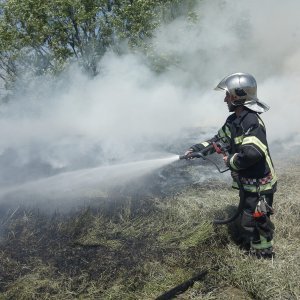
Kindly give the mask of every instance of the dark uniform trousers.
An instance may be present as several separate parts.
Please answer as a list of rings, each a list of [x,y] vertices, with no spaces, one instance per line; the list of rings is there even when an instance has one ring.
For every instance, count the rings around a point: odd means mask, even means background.
[[[266,214],[259,217],[254,217],[253,214],[255,211],[260,197],[258,193],[244,192],[244,199],[245,203],[244,208],[241,215],[240,222],[240,238],[246,243],[251,241],[254,243],[260,243],[260,236],[265,237],[267,241],[271,241],[273,238],[274,230],[275,228],[273,224],[270,220],[270,211]],[[272,207],[273,201],[273,193],[267,194],[263,196],[270,207]]]

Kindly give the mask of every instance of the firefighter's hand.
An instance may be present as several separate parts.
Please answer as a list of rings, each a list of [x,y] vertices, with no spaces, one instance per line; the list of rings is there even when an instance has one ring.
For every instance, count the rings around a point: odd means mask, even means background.
[[[193,159],[193,157],[190,157],[188,156],[194,152],[194,150],[190,148],[191,149],[189,149],[183,154],[185,155],[187,160]]]

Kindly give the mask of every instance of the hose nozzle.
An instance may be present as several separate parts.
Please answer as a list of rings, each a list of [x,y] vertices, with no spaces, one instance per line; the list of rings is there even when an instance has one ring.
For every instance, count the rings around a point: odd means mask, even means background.
[[[205,159],[203,154],[200,152],[193,152],[191,153],[190,153],[186,155],[180,155],[179,158],[181,160],[185,159],[187,160],[195,158],[203,158]]]
[[[179,155],[179,160],[187,159],[187,155]]]

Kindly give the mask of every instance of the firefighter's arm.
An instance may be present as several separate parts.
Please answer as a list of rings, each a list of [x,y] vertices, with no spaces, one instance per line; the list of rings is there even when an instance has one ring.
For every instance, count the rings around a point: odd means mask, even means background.
[[[227,157],[227,159],[226,163],[231,170],[237,171],[241,170],[246,169],[251,166],[258,162],[258,161],[264,157],[264,153],[254,144],[247,144],[242,146],[240,152],[232,154]]]
[[[194,152],[200,152],[204,155],[206,155],[211,154],[215,152],[214,147],[212,147],[212,144],[213,142],[218,140],[218,136],[217,135],[210,139],[208,140],[194,145],[189,148],[185,153],[185,155],[187,155]]]
[[[213,153],[216,152],[215,148],[213,147],[213,143],[218,141],[221,140],[225,140],[227,141],[230,137],[230,131],[227,125],[227,119],[225,123],[222,127],[221,127],[217,134],[212,138],[206,141],[196,144],[192,146],[186,151],[185,155],[187,155],[194,152],[200,152],[204,155],[208,155]]]
[[[248,126],[248,128],[243,136],[242,141],[239,152],[229,155],[227,159],[227,164],[231,170],[237,171],[245,169],[253,165],[265,157],[265,146],[257,136],[261,136],[261,132],[259,126],[257,122],[253,124]]]

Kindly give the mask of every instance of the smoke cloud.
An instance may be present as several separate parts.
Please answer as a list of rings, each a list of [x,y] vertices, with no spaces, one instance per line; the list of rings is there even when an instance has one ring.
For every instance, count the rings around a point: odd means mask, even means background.
[[[180,17],[174,21],[159,28],[151,42],[156,56],[169,58],[170,64],[167,70],[158,74],[149,67],[149,60],[141,54],[129,53],[120,57],[108,52],[99,63],[101,74],[92,79],[87,77],[74,65],[58,78],[54,79],[43,77],[35,79],[28,86],[20,88],[16,98],[0,107],[0,186],[9,186],[63,172],[109,164],[116,161],[123,162],[134,160],[154,151],[173,152],[182,151],[190,145],[210,136],[222,125],[228,115],[227,108],[223,101],[224,95],[212,90],[222,78],[233,72],[248,72],[254,75],[258,83],[258,97],[271,106],[271,110],[262,116],[266,124],[270,141],[275,144],[283,142],[295,144],[299,143],[299,106],[298,87],[300,80],[300,24],[298,20],[299,3],[295,0],[288,0],[284,2],[268,0],[262,1],[230,0],[224,1],[200,1],[193,18]],[[203,128],[192,136],[189,128]]]
[[[174,54],[178,63],[178,71],[180,75],[175,77],[177,82],[183,82],[197,86],[191,94],[199,96],[190,97],[189,101],[194,102],[194,108],[198,115],[198,125],[202,119],[205,125],[212,126],[219,122],[221,124],[225,114],[221,108],[223,95],[208,93],[222,78],[231,73],[238,72],[247,72],[254,75],[258,83],[258,97],[271,106],[271,111],[262,116],[266,121],[271,141],[283,139],[288,135],[299,132],[299,122],[297,116],[297,107],[299,107],[299,99],[296,92],[300,75],[300,24],[297,19],[297,12],[300,4],[294,0],[287,1],[283,4],[278,1],[202,1],[198,7],[198,22],[192,24],[180,19],[165,27],[159,32],[157,39],[157,46],[159,50]],[[285,116],[289,116],[287,121]]]

